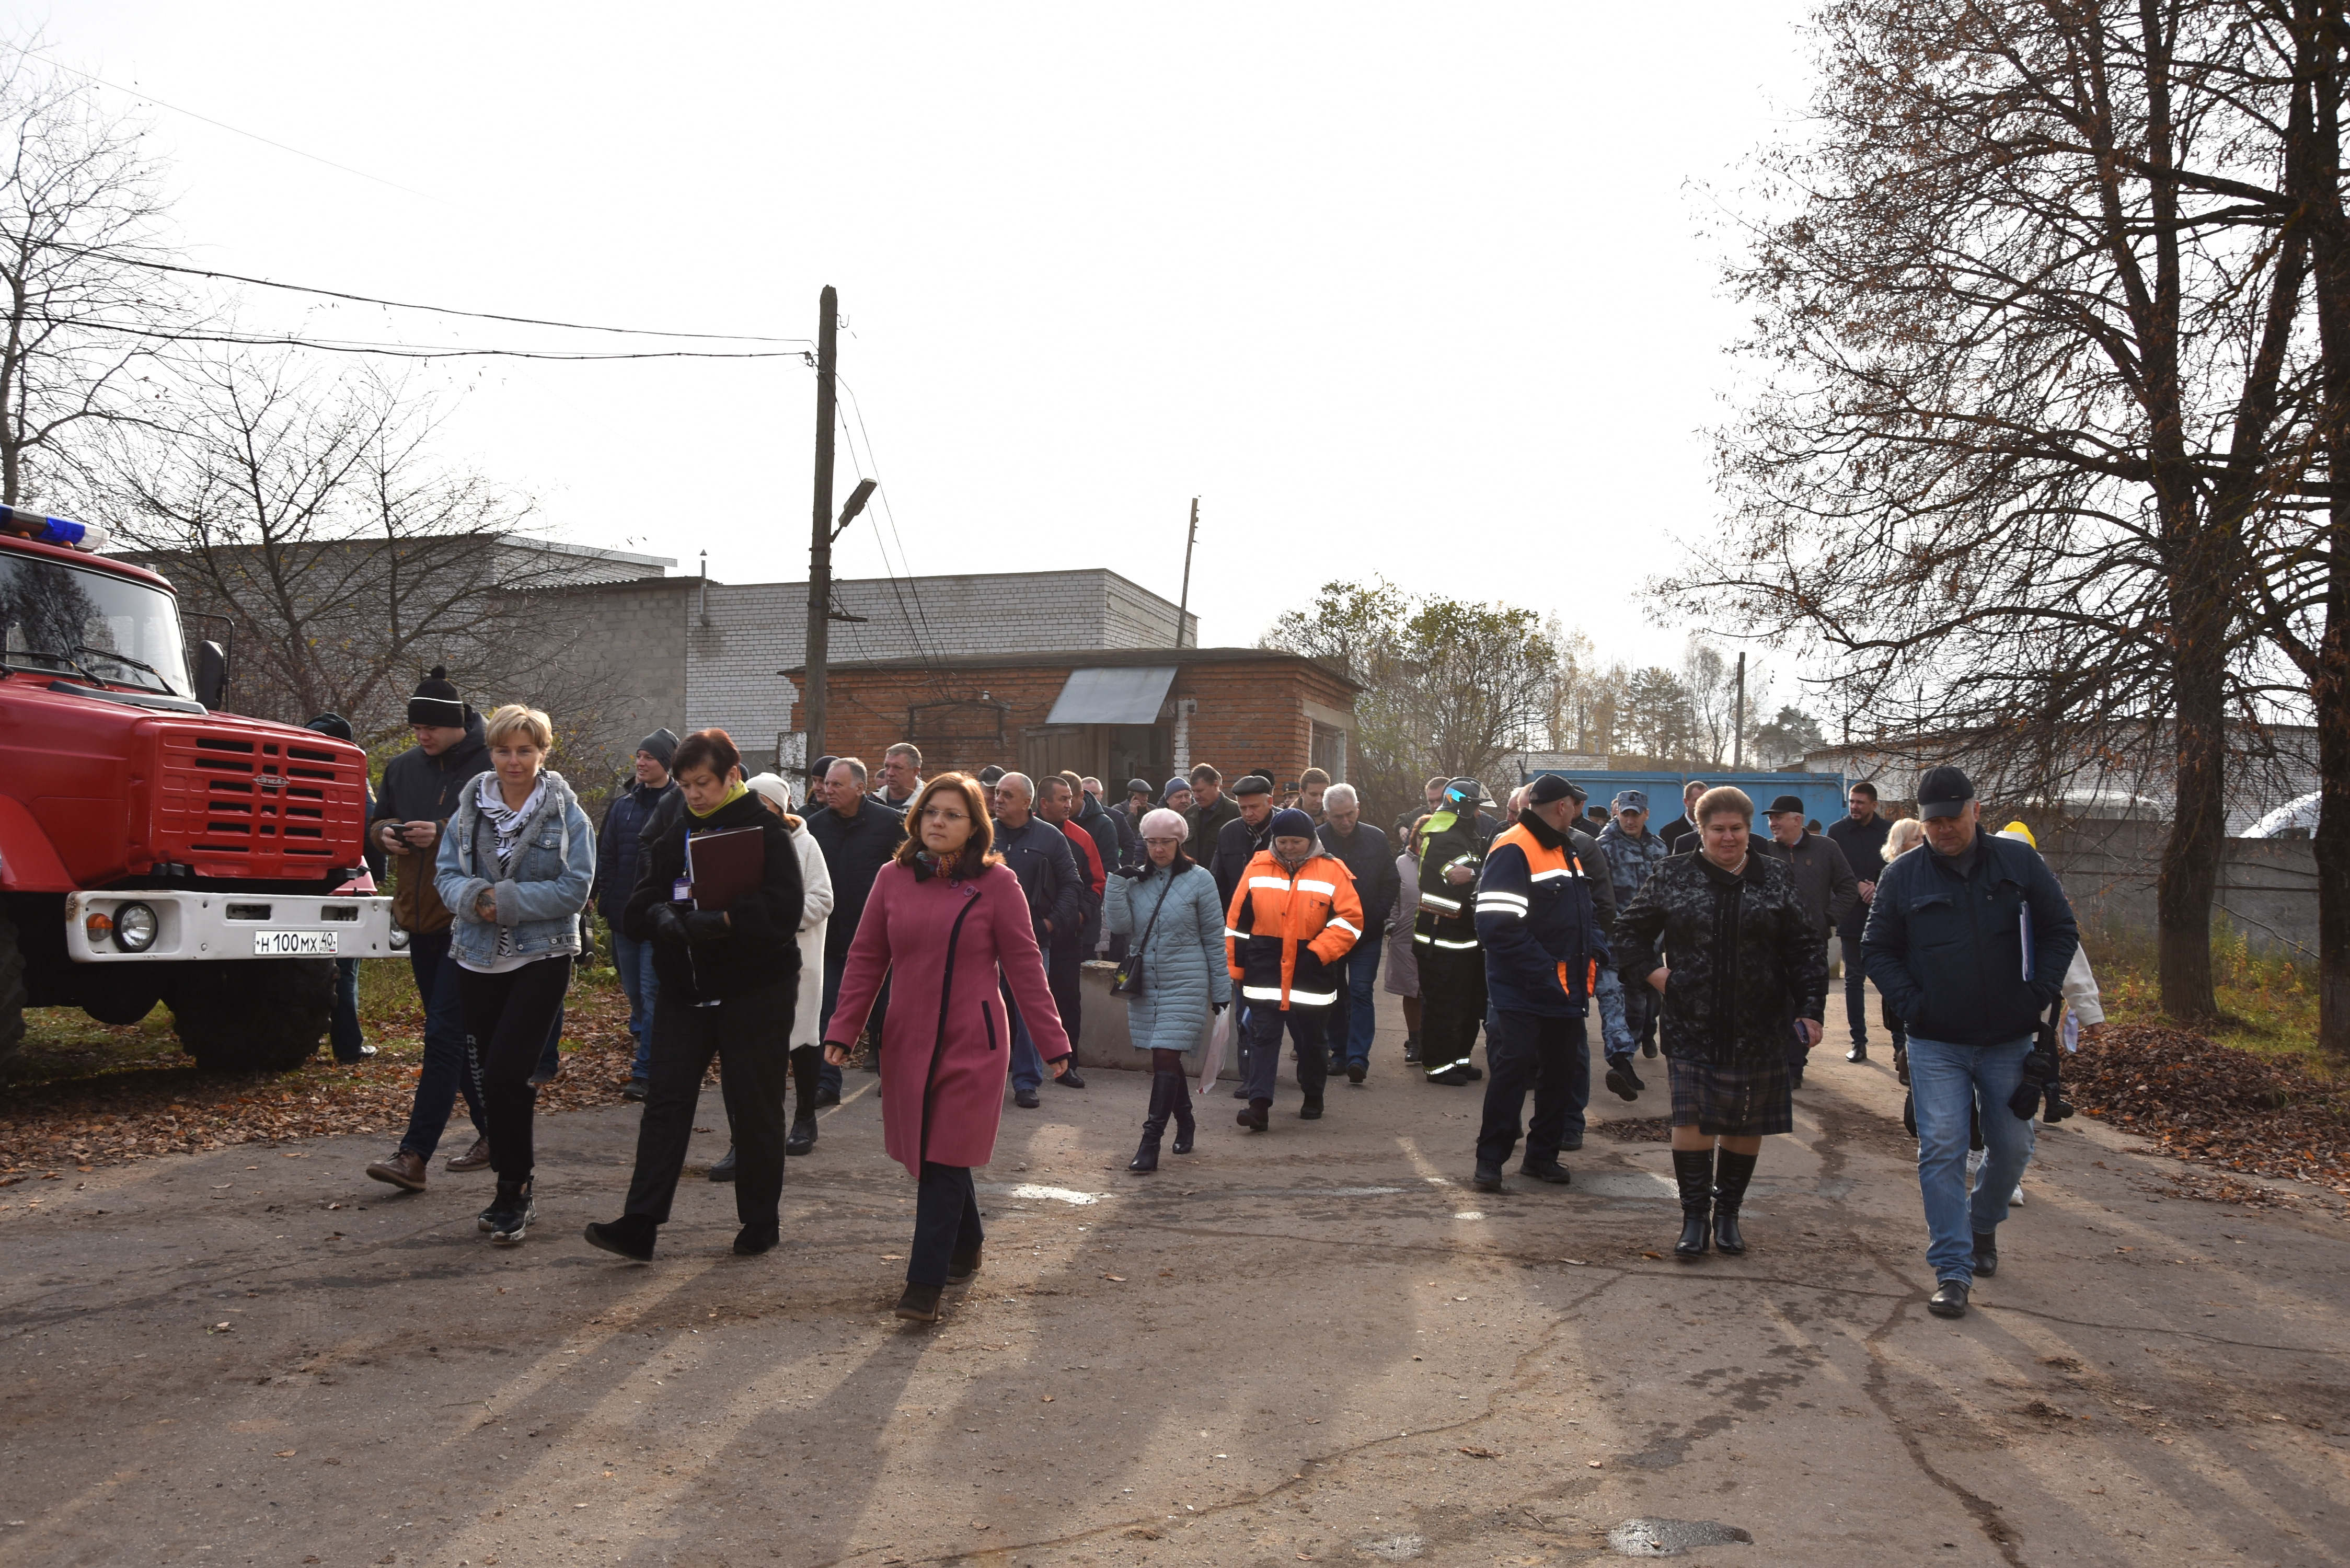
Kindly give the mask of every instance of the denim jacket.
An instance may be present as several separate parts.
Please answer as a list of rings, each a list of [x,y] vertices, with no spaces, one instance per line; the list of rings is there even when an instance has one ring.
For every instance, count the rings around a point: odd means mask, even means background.
[[[481,966],[495,962],[502,928],[513,929],[515,953],[532,959],[578,951],[578,916],[588,901],[596,866],[596,833],[567,782],[556,773],[543,774],[546,787],[539,810],[525,823],[507,877],[494,883],[483,867],[494,867],[495,835],[478,806],[477,785],[467,785],[442,838],[437,859],[436,890],[453,915],[452,956]],[[473,914],[477,896],[494,888],[497,919],[486,923]]]

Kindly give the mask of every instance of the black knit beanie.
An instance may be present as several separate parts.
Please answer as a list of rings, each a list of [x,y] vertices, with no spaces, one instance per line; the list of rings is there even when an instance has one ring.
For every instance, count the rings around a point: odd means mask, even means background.
[[[445,667],[436,665],[416,689],[408,706],[407,718],[411,724],[463,729],[467,721],[467,710],[455,685],[449,680]]]

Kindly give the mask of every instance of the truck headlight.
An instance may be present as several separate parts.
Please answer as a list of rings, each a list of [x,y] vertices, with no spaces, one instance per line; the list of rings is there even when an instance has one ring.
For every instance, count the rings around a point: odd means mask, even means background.
[[[120,906],[114,913],[113,934],[116,942],[124,951],[143,952],[156,941],[160,928],[158,917],[153,908],[142,902],[130,902]]]

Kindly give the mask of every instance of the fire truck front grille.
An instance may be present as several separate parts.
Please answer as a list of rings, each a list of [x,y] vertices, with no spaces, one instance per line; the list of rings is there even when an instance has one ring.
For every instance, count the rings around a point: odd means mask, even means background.
[[[203,875],[313,878],[329,867],[359,864],[365,803],[364,765],[357,756],[275,736],[250,737],[209,733],[199,724],[160,726],[153,858],[194,864]]]

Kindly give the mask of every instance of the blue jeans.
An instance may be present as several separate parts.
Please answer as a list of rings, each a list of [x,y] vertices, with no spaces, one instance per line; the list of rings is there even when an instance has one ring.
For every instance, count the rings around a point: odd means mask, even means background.
[[[1376,979],[1384,944],[1378,941],[1361,940],[1338,961],[1341,981],[1329,1033],[1330,1068],[1335,1072],[1351,1062],[1368,1065],[1376,1023],[1374,1006]]]
[[[640,1085],[649,1082],[652,1018],[659,993],[659,982],[653,965],[653,945],[649,941],[639,941],[627,937],[616,926],[611,932],[612,953],[623,991],[629,1003],[629,1031],[636,1042],[630,1080]]]
[[[360,1051],[364,1037],[358,1013],[357,994],[359,960],[356,958],[336,959],[337,976],[330,1020],[329,1039],[334,1058],[338,1064],[348,1064],[361,1061]]]
[[[1908,1044],[1910,1085],[1919,1140],[1918,1172],[1929,1240],[1927,1256],[1937,1281],[1972,1279],[1973,1234],[1991,1232],[2007,1217],[2012,1195],[2034,1148],[2034,1124],[2013,1115],[2007,1103],[2021,1082],[2022,1064],[2033,1046],[2029,1036],[1996,1045],[1970,1046],[1929,1040],[1912,1034]],[[1980,1099],[1980,1125],[1988,1153],[1970,1199],[1967,1192],[1965,1166],[1972,1112]]]
[[[486,1125],[468,1064],[467,1037],[455,978],[459,967],[449,955],[451,934],[446,931],[411,935],[409,951],[413,974],[425,1009],[425,1042],[421,1072],[413,1098],[411,1118],[399,1147],[430,1160],[461,1094],[476,1133],[486,1137]]]
[[[1000,990],[1012,1028],[1013,1042],[1011,1054],[1010,1074],[1014,1089],[1033,1091],[1039,1087],[1045,1075],[1043,1061],[1007,986],[1001,986]]]

